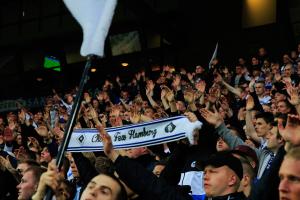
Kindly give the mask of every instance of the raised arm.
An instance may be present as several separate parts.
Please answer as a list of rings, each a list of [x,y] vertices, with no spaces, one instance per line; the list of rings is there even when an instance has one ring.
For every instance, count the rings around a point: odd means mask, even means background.
[[[234,94],[240,97],[242,97],[242,95],[241,90],[232,86],[225,81],[223,80],[222,76],[218,73],[217,72],[216,80],[217,82],[225,86],[228,90],[229,91]]]
[[[143,195],[148,195],[160,197],[160,199],[171,200],[191,200],[192,198],[189,194],[184,195],[180,193],[173,187],[167,184],[163,179],[159,179],[152,173],[148,171],[138,163],[128,158],[121,156],[117,151],[113,149],[113,146],[111,138],[107,132],[105,131],[103,127],[98,127],[99,132],[103,142],[104,148],[104,152],[110,160],[111,159],[114,163],[116,168],[116,172],[117,172],[121,180],[125,182],[129,187],[139,194]]]
[[[252,113],[251,115],[252,110],[254,107],[254,101],[251,95],[249,95],[246,104],[246,130],[245,132],[247,136],[248,136],[257,142],[261,143],[261,138],[257,136],[257,134],[255,130],[255,128],[253,124]]]
[[[219,136],[223,138],[224,140],[229,146],[232,149],[239,145],[243,145],[244,143],[242,139],[237,136],[233,135],[229,129],[225,125],[221,116],[216,110],[214,112],[208,111],[210,110],[203,108],[205,109],[201,109],[200,112],[202,116],[206,121],[214,126]]]

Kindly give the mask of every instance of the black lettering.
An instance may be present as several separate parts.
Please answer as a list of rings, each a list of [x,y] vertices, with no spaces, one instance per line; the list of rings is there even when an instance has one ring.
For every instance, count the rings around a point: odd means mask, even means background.
[[[115,143],[117,141],[122,141],[126,140],[126,135],[121,135],[120,131],[119,133],[118,131],[116,134],[115,132],[114,139]]]
[[[95,134],[94,136],[93,134],[92,141],[93,143],[98,142],[102,142],[102,138],[98,135],[100,134]]]
[[[136,130],[129,130],[128,135],[129,133],[129,139],[132,139],[136,137],[134,137],[135,131]]]

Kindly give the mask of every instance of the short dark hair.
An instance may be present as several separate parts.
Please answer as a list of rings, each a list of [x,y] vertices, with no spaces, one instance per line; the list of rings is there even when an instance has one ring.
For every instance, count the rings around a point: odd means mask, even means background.
[[[36,166],[32,166],[30,167],[24,171],[24,173],[31,172],[33,173],[33,177],[34,177],[36,183],[38,184],[41,176],[45,171],[46,173],[46,169],[41,168],[43,167]]]
[[[116,200],[126,200],[128,199],[127,194],[127,193],[123,184],[114,174],[110,173],[102,173],[99,175],[105,175],[111,178],[117,182],[120,187],[120,191],[117,195],[117,196]]]
[[[270,112],[260,112],[262,113],[257,113],[255,116],[256,119],[260,118],[264,119],[264,121],[268,124],[270,124],[274,122],[274,117],[272,113]]]
[[[26,159],[21,161],[17,164],[26,164],[30,166],[30,167],[35,166],[39,167],[40,165],[34,160],[30,159]]]

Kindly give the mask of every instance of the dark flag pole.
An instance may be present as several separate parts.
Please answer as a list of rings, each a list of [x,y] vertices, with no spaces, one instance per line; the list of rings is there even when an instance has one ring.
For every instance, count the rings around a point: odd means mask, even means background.
[[[62,142],[60,146],[59,145],[59,150],[56,159],[56,164],[59,170],[62,166],[64,158],[64,153],[66,150],[68,146],[76,120],[80,108],[82,95],[85,85],[89,78],[88,73],[89,73],[92,62],[97,56],[95,55],[88,55],[87,58],[86,64],[82,75],[79,87],[79,89],[77,92],[73,106],[71,111],[70,118],[67,123],[66,128],[64,132],[64,137]],[[46,200],[51,200],[52,198],[53,193],[49,186],[48,188],[47,186],[46,196]]]

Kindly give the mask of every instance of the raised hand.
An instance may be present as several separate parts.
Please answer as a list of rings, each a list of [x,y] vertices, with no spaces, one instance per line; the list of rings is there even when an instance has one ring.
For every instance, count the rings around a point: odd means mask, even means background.
[[[288,95],[289,93],[290,98],[288,98],[288,100],[291,104],[295,106],[300,104],[300,101],[298,89],[297,87],[294,87],[290,84],[285,85],[288,87],[286,88]]]
[[[175,98],[174,94],[172,90],[169,90],[166,95],[166,99],[170,102],[174,101],[175,99],[173,98]]]
[[[222,76],[218,73],[215,74],[215,80],[214,78],[215,83],[221,84],[223,81],[223,80]]]
[[[215,126],[215,128],[219,127],[223,122],[223,120],[221,116],[216,110],[213,112],[212,112],[205,108],[201,109],[200,110],[201,116],[209,123]]]
[[[255,79],[252,79],[249,84],[249,88],[250,92],[254,92],[255,91],[254,87],[255,83]]]
[[[91,106],[89,108],[89,113],[92,119],[98,119],[98,114],[96,110]]]
[[[99,92],[96,96],[99,101],[102,102],[104,99],[103,92]]]
[[[190,122],[194,122],[198,121],[198,119],[196,115],[192,112],[185,112],[184,115],[188,118]]]
[[[249,95],[246,102],[246,110],[249,111],[253,110],[255,103],[254,105],[254,100],[252,96],[250,95]]]
[[[205,91],[206,86],[206,82],[201,80],[201,82],[200,80],[197,84],[196,82],[196,86],[195,84],[197,90],[201,93],[203,94]]]
[[[136,112],[131,112],[130,119],[130,121],[134,124],[136,124],[140,122],[141,118],[141,116]]]
[[[161,91],[161,99],[164,99],[165,98],[167,93],[166,89],[163,88]]]
[[[9,170],[14,169],[11,164],[9,159],[9,155],[7,155],[6,158],[5,158],[1,156],[0,157],[0,168],[2,171],[6,171],[4,170],[7,169]]]
[[[208,96],[208,101],[213,104],[216,103],[216,102],[218,99],[220,95],[220,89],[216,87],[214,87],[210,89]]]
[[[190,81],[194,80],[193,79],[193,74],[191,73],[187,73],[187,76]]]
[[[103,126],[97,126],[98,132],[99,130],[100,138],[102,139],[103,147],[104,152],[106,156],[114,162],[117,158],[120,155],[117,153],[118,152],[114,150],[111,137],[110,136],[106,131]]]
[[[44,198],[46,192],[47,186],[51,188],[54,192],[54,193],[58,193],[61,191],[57,191],[57,189],[59,185],[59,176],[58,169],[55,164],[54,160],[53,160],[48,164],[48,168],[47,171],[42,174],[40,178],[40,180],[38,186],[36,190],[36,193],[32,196],[32,200],[39,200]],[[56,197],[60,196],[60,194],[57,194]]]
[[[58,181],[59,177],[57,165],[56,167],[55,162],[53,159],[48,165],[48,168],[46,172],[42,174],[40,181],[41,183],[46,185],[50,187],[51,189],[55,191],[58,186]]]
[[[189,104],[193,103],[195,99],[194,92],[192,91],[186,91],[184,94],[184,98],[187,103]]]
[[[152,97],[153,95],[153,90],[152,90],[148,87],[146,87],[146,94],[148,97]]]
[[[278,121],[278,129],[280,134],[284,139],[286,141],[291,143],[296,146],[300,145],[300,116],[298,115],[293,115],[289,114],[288,117],[287,122],[285,128],[283,125],[282,119],[279,118]]]
[[[48,135],[48,130],[46,126],[42,125],[39,126],[39,127],[35,129],[38,134],[43,137],[47,137]]]

